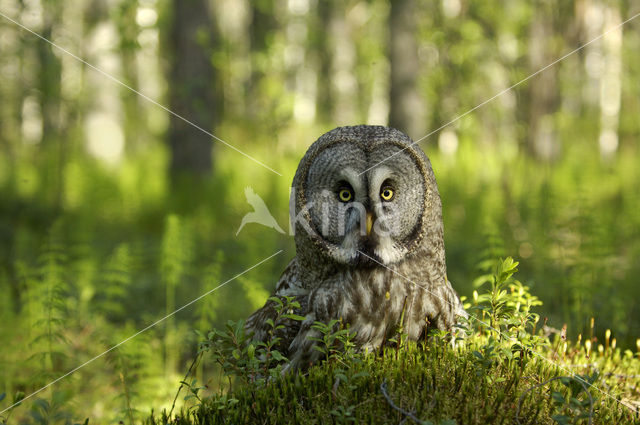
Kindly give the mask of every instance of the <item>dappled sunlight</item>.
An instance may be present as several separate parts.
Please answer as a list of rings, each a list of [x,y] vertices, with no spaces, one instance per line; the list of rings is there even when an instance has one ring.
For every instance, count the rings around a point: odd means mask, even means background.
[[[0,1],[0,345],[0,412],[32,394],[17,408],[0,413],[0,424],[26,423],[44,412],[75,423],[137,423],[172,406],[174,395],[208,331],[245,318],[265,301],[296,251],[289,227],[289,200],[292,180],[303,154],[320,135],[340,125],[369,124],[394,126],[412,136],[430,158],[442,200],[447,276],[469,307],[483,300],[479,283],[503,257],[520,260],[518,276],[541,302],[537,332],[550,338],[544,357],[584,374],[600,371],[605,390],[623,392],[627,405],[637,405],[640,396],[629,377],[638,376],[640,272],[640,85],[640,40],[634,5],[597,1],[500,2],[351,0],[346,2],[220,0],[182,0]],[[491,334],[481,328],[467,346],[449,349],[430,342],[426,356],[410,351],[399,358],[433,367],[433,378],[446,383],[449,368],[478,381],[486,399],[505,395],[511,402],[503,413],[510,416],[521,394],[555,375],[550,365],[530,364],[525,381],[501,367],[481,378],[467,371],[485,361]],[[207,387],[199,394],[226,394],[230,379],[211,357],[194,365],[194,378]],[[332,403],[355,382],[331,381],[336,364],[324,364],[305,379],[323,389],[322,403]],[[261,199],[283,233],[251,219],[238,233],[243,217],[254,209],[247,201],[247,189]],[[374,403],[400,423],[404,416],[384,403],[378,382],[368,381],[374,394],[361,404]],[[220,413],[243,414],[229,399],[218,398]],[[326,415],[326,420],[352,420],[347,406]],[[494,394],[495,384],[513,380],[517,392]],[[401,405],[403,391],[396,380],[386,387]],[[394,366],[392,350],[379,360],[386,369]],[[299,388],[293,378],[284,379],[283,389]],[[174,411],[190,405],[181,394]],[[546,397],[542,387],[527,397]],[[254,393],[260,404],[269,391]],[[378,374],[367,362],[356,366]]]

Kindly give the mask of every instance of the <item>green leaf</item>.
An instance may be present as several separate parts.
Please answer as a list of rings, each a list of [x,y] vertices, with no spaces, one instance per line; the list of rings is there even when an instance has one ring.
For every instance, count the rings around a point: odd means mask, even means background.
[[[580,400],[574,397],[571,397],[569,401],[571,405],[579,407],[583,407],[583,401]]]
[[[21,391],[17,391],[14,396],[13,403],[15,404],[19,403],[24,399],[25,395],[25,393]]]
[[[486,283],[491,282],[492,278],[492,275],[483,275],[473,280],[472,285],[473,288],[478,288],[485,284]]]
[[[325,352],[326,351],[322,348],[314,344],[312,348],[317,351],[324,354]],[[315,340],[321,342],[321,340],[314,338],[310,338],[308,339]]]
[[[560,380],[562,384],[568,387],[572,384],[573,380],[573,378],[567,377],[561,377]]]
[[[294,314],[286,314],[282,317],[297,321],[304,321],[306,317],[298,315]]]
[[[344,382],[348,382],[348,380],[347,376],[343,373],[335,373],[335,378]]]
[[[279,308],[282,308],[283,304],[283,302],[279,297],[273,296],[271,297],[269,297],[268,300],[273,302],[277,304]]]
[[[565,425],[563,424],[568,424],[569,422],[570,417],[569,417],[565,415],[555,415],[551,416],[551,419],[559,423],[560,424]]]
[[[285,361],[287,360],[278,350],[275,350],[271,351],[271,354],[274,359],[278,361]]]
[[[566,403],[565,402],[565,398],[563,394],[559,392],[553,392],[552,395],[553,400],[557,403],[562,404]]]

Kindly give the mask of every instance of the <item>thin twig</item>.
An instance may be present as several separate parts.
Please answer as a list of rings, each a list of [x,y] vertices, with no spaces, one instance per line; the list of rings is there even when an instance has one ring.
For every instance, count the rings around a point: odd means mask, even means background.
[[[633,374],[629,375],[625,374],[620,374],[609,372],[611,373],[605,373],[604,376],[611,377],[613,377],[621,379],[635,379],[640,378],[640,375],[638,374]]]
[[[179,395],[182,388],[185,384],[187,378],[188,378],[192,371],[194,367],[203,355],[204,351],[201,351],[194,359],[190,366],[181,383],[174,398],[172,406],[168,416],[171,417],[172,413],[174,409]]]
[[[416,411],[410,412],[405,410],[397,406],[393,401],[387,391],[387,384],[385,379],[380,385],[380,389],[383,395],[391,407],[405,416],[401,422],[401,424],[404,423],[407,418],[409,418],[419,424],[424,424],[424,422],[415,416]]]

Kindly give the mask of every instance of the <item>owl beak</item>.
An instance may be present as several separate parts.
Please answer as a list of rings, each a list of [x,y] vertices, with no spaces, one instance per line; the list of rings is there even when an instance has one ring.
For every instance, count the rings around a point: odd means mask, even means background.
[[[366,216],[366,232],[367,236],[369,236],[371,232],[373,224],[373,216],[371,212],[367,211]]]

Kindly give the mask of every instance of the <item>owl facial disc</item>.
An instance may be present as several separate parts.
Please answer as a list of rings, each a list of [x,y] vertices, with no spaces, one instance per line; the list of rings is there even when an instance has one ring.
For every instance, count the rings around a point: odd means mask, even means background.
[[[311,240],[323,252],[338,263],[353,265],[373,265],[377,262],[387,265],[397,262],[411,254],[425,236],[427,230],[424,223],[425,210],[431,206],[430,199],[432,195],[427,179],[431,170],[428,160],[422,151],[406,136],[397,130],[372,126],[356,126],[336,129],[324,135],[310,147],[296,174],[292,195],[297,247],[305,238]]]

